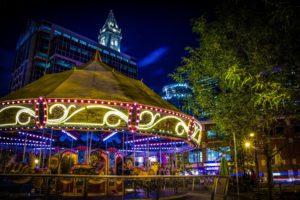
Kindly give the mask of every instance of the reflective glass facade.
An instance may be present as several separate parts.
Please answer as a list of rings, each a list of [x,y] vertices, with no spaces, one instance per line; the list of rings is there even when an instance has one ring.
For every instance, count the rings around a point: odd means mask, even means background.
[[[40,21],[38,22],[31,22],[27,24],[17,44],[12,79],[10,85],[11,92],[18,89],[42,76],[46,73],[55,73],[64,71],[89,61],[97,49],[100,53],[103,62],[120,72],[132,78],[137,78],[138,72],[136,61],[133,57],[129,56],[118,51],[102,45],[90,39],[75,33],[62,27],[46,21]]]
[[[186,102],[188,99],[192,94],[192,89],[185,83],[175,83],[177,84],[172,84],[164,86],[162,92],[161,97],[165,100],[169,102],[175,106],[180,110],[188,114],[191,114],[191,112],[186,105]]]
[[[220,147],[215,149],[209,148],[207,148],[207,161],[221,161],[222,155],[225,155],[226,160],[231,160],[230,153],[230,147]]]

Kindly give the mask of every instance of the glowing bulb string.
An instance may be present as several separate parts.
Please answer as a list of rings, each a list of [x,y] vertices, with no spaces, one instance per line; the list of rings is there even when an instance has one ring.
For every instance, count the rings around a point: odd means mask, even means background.
[[[53,139],[43,136],[36,135],[31,133],[22,132],[18,132],[19,135],[27,136],[39,139],[46,140],[47,141],[48,140],[53,142],[56,140],[54,139]]]
[[[35,140],[31,140],[24,138],[26,139],[22,139],[16,138],[6,137],[0,136],[0,139],[5,140],[7,140],[19,142],[28,142],[33,143],[46,144],[46,142],[39,141]]]

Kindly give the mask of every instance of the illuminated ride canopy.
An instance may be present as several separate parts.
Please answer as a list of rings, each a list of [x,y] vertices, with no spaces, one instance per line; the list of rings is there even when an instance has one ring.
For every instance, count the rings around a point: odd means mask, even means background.
[[[167,144],[188,144],[189,147],[200,145],[202,129],[200,122],[191,117],[180,112],[174,107],[163,100],[154,92],[146,86],[140,81],[125,76],[115,71],[101,62],[100,56],[97,52],[95,56],[90,62],[76,68],[60,73],[47,75],[17,91],[3,98],[4,100],[0,102],[0,131],[9,132],[50,129],[82,132],[86,131],[106,134],[118,132],[120,133],[124,132],[137,135],[142,140],[144,135],[149,140],[157,138],[161,138]],[[135,146],[135,149],[143,150],[144,146],[141,143],[140,146]],[[158,148],[153,142],[153,149]]]

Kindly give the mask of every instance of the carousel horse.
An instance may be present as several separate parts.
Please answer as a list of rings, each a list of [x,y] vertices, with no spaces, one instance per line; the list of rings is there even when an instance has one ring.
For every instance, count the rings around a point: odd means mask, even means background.
[[[49,168],[52,174],[57,174],[58,172],[58,170],[60,162],[60,155],[61,154],[57,153],[53,155],[52,155],[50,159],[50,164]]]
[[[159,163],[157,162],[153,162],[151,165],[150,169],[148,170],[150,171],[146,171],[143,167],[133,167],[131,170],[131,174],[134,175],[141,175],[139,176],[148,175],[157,175],[157,173],[159,169]]]
[[[29,160],[28,164],[20,162],[18,163],[15,161],[16,157],[16,155],[11,157],[6,166],[6,173],[11,174],[34,174],[36,173],[34,169],[35,165],[34,160],[35,160],[35,156],[31,152],[29,155]],[[20,177],[16,178],[11,179],[14,183],[21,184],[27,183],[33,178],[31,177]]]
[[[133,175],[144,176],[153,175],[157,175],[158,169],[159,171],[159,163],[157,162],[153,162],[148,172],[144,168],[140,167],[136,167],[132,168],[131,174]],[[138,187],[145,189],[149,188],[151,190],[155,190],[156,185],[151,179],[147,178],[144,179],[140,181],[137,181],[135,182]]]

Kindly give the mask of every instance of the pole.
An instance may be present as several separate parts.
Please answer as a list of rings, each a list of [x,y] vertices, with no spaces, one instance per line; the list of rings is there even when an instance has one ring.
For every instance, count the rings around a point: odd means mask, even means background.
[[[134,154],[133,163],[134,168],[135,166],[135,155],[136,157],[135,152],[136,154],[135,149],[135,135],[133,132],[133,144],[134,142],[133,147]]]
[[[49,157],[48,162],[48,167],[50,170],[50,164],[52,153],[52,141],[53,133],[53,129],[51,129],[50,143]]]
[[[259,167],[258,157],[257,152],[257,147],[256,143],[257,141],[257,137],[255,134],[254,145],[255,160],[256,172],[257,175],[256,176],[257,181],[256,179],[257,184],[261,183],[260,182]]]
[[[89,163],[90,161],[90,156],[92,148],[92,142],[93,132],[91,132],[90,135],[90,139],[89,152]]]
[[[85,158],[85,163],[88,164],[89,164],[88,153],[89,149],[88,148],[88,142],[89,136],[89,132],[87,132],[86,139],[86,145]]]
[[[42,144],[44,143],[39,143],[41,144],[40,148],[39,161],[39,167],[42,167],[42,161],[41,163],[42,155]],[[44,136],[44,128],[42,131],[42,139]]]
[[[149,144],[149,140],[147,140],[147,170],[149,170],[150,166],[150,160],[149,162],[150,155]]]
[[[234,132],[233,132],[234,148],[235,165],[236,178],[237,188],[237,197],[239,200],[239,186],[238,175],[238,171],[237,156],[237,152],[236,141],[236,137]]]
[[[124,136],[124,131],[122,136],[123,136],[122,150],[123,148],[122,154],[123,152],[122,163],[122,175],[124,175],[124,165],[125,158],[124,154],[125,156],[124,145],[125,140],[123,139],[125,139]]]
[[[26,134],[24,145],[23,154],[23,158],[22,159],[24,163],[25,161],[25,156],[26,150],[27,138],[28,134]]]

